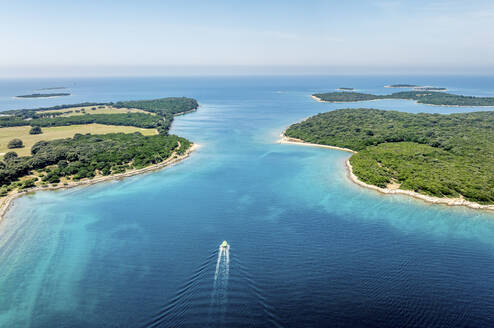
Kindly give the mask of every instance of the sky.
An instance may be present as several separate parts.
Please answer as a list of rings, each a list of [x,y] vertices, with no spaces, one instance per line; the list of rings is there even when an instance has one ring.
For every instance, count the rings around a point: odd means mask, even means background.
[[[46,1],[0,0],[0,77],[21,76],[106,75],[251,74],[317,74],[414,73],[494,74],[494,0],[489,0],[346,0],[306,1],[290,0],[226,0],[134,1],[124,0]]]

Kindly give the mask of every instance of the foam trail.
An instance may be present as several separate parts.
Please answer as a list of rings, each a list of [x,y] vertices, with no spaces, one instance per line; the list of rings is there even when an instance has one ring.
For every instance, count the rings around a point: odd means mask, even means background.
[[[218,256],[214,278],[213,289],[211,296],[211,305],[209,314],[210,324],[214,323],[216,326],[220,326],[224,318],[226,311],[226,307],[228,299],[227,294],[228,281],[229,277],[230,256],[229,252],[230,248],[228,244],[219,246]]]
[[[214,279],[215,283],[216,281],[217,280],[220,266],[221,260],[223,253],[223,247],[220,246],[218,253],[218,255],[216,267]]]

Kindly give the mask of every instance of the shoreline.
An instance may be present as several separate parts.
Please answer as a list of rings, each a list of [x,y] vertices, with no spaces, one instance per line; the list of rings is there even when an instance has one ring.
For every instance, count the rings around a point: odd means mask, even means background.
[[[330,149],[338,150],[352,153],[356,153],[356,152],[350,149],[341,147],[325,145],[306,142],[300,139],[285,136],[285,132],[284,130],[280,136],[281,138],[278,142],[278,143],[283,144],[293,144],[306,146],[323,148]]]
[[[326,101],[319,98],[313,95],[309,96],[318,102],[325,103],[350,103],[365,102],[372,101],[393,100],[402,100],[413,101],[418,104],[430,106],[444,107],[448,107],[469,108],[494,108],[494,105],[479,106],[459,105],[441,105],[433,104],[421,103],[417,101],[419,100],[407,99],[399,99],[389,98],[381,99],[363,100],[341,101]]]
[[[175,152],[171,154],[169,158],[159,163],[139,169],[130,170],[125,172],[107,176],[98,176],[92,179],[84,180],[75,182],[71,182],[66,185],[41,187],[36,187],[20,191],[0,198],[0,221],[3,221],[5,215],[13,204],[14,200],[25,195],[34,193],[40,191],[50,191],[73,188],[81,186],[88,186],[99,183],[123,179],[127,177],[148,173],[159,170],[166,167],[174,165],[188,158],[192,152],[198,149],[200,145],[193,142],[183,155],[177,155]]]
[[[139,169],[130,170],[125,172],[107,176],[99,176],[92,179],[68,183],[67,185],[56,186],[36,187],[16,192],[16,193],[2,197],[0,197],[0,223],[12,205],[12,203],[15,199],[27,194],[39,191],[52,191],[62,189],[67,189],[82,186],[87,186],[98,183],[121,179],[132,176],[151,172],[173,165],[189,157],[190,153],[199,148],[200,144],[192,143],[183,155],[178,156],[175,152],[171,154],[169,158],[166,159],[162,162]],[[173,117],[179,116],[196,111],[200,108],[199,104],[197,107],[185,112],[174,114]]]
[[[384,194],[398,194],[410,196],[414,198],[422,200],[428,203],[435,204],[439,204],[451,206],[465,206],[474,209],[490,210],[494,211],[494,205],[484,205],[466,200],[461,198],[451,198],[430,196],[418,193],[414,191],[407,190],[397,189],[382,188],[377,186],[368,184],[358,179],[358,178],[353,172],[353,168],[351,164],[349,158],[345,161],[347,170],[347,174],[351,181],[363,187],[377,191]]]
[[[360,180],[353,172],[353,168],[350,162],[350,157],[345,162],[347,177],[354,183],[360,186],[377,191],[383,194],[394,194],[410,196],[430,204],[438,204],[452,206],[465,206],[473,209],[488,210],[494,211],[494,205],[484,205],[466,200],[461,198],[451,198],[430,196],[418,193],[414,191],[398,189],[383,188],[373,185],[368,184]],[[284,144],[291,144],[316,147],[325,148],[349,152],[353,154],[358,153],[350,149],[333,146],[309,143],[299,139],[288,137],[285,134],[286,129],[281,133],[281,138],[277,143]]]

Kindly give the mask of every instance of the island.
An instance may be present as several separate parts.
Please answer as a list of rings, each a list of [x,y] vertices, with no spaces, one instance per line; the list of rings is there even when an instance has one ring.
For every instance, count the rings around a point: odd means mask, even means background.
[[[69,96],[72,94],[68,93],[33,93],[35,94],[21,95],[15,97],[18,98],[43,98],[56,97]]]
[[[351,91],[355,90],[354,88],[346,87],[341,87],[336,90],[345,91]]]
[[[33,109],[24,109],[4,111],[0,119],[0,217],[5,213],[12,199],[23,193],[40,190],[64,188],[85,184],[89,184],[146,172],[172,164],[188,156],[194,148],[192,142],[184,138],[168,133],[174,117],[196,110],[199,105],[195,99],[183,97],[172,97],[149,100],[137,100],[112,103],[85,103]]]
[[[441,87],[423,86],[419,87],[414,87],[413,90],[418,91],[447,91],[447,88]]]
[[[38,89],[40,91],[55,90],[67,89],[67,87],[59,86],[61,87],[49,87]]]
[[[385,88],[410,88],[419,87],[418,85],[410,84],[393,84],[391,85],[386,85]]]
[[[349,151],[353,153],[347,162],[351,177],[356,183],[387,193],[403,193],[432,202],[453,205],[465,205],[475,208],[494,209],[494,134],[492,130],[494,126],[494,112],[490,111],[452,114],[419,114],[364,108],[342,109],[316,115],[291,126],[284,133],[284,142],[306,143],[313,145],[323,145]]]
[[[459,95],[442,92],[414,91],[403,91],[385,95],[378,95],[353,92],[333,92],[312,94],[312,97],[319,101],[326,102],[352,102],[376,100],[391,99],[413,100],[421,104],[447,106],[484,106],[489,107],[494,106],[494,97],[479,97]]]

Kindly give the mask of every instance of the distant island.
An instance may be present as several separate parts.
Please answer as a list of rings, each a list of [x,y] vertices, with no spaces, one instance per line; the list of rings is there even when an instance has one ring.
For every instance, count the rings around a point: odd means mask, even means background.
[[[192,144],[189,140],[168,133],[175,116],[194,111],[199,107],[196,99],[171,97],[149,100],[127,101],[112,103],[85,103],[33,109],[24,109],[4,111],[0,117],[0,198],[0,218],[8,207],[12,199],[21,193],[38,190],[63,188],[92,183],[149,171],[175,162],[187,156],[192,149]]]
[[[417,91],[405,91],[401,92],[398,92],[387,95],[378,95],[353,92],[337,92],[319,93],[311,95],[317,100],[327,102],[351,102],[377,100],[388,99],[395,99],[414,100],[419,103],[431,105],[458,106],[494,106],[494,97],[479,97],[458,95],[441,92]]]
[[[412,89],[415,91],[447,91],[447,88],[442,87],[424,86],[420,86],[412,84],[394,84],[390,85],[386,85],[385,88],[405,88]]]
[[[50,90],[54,90],[67,89],[67,87],[66,87],[60,86],[62,87],[49,87],[37,89],[37,90],[42,91]]]
[[[69,93],[33,93],[35,94],[21,95],[15,97],[18,98],[42,98],[55,97],[68,96],[72,95]]]
[[[494,150],[494,134],[492,130],[494,123],[494,112],[490,111],[444,115],[422,113],[418,114],[363,108],[356,109],[342,109],[316,115],[289,127],[283,134],[292,142],[300,142],[338,147],[356,153],[349,159],[348,166],[357,183],[389,193],[403,193],[418,197],[432,202],[494,209]]]
[[[385,88],[413,88],[418,87],[418,85],[410,84],[393,84],[391,85],[386,85]]]
[[[439,87],[421,86],[423,87],[414,87],[413,90],[418,91],[447,91],[447,88]]]
[[[336,90],[347,91],[351,91],[355,90],[354,88],[346,87],[341,87]]]

